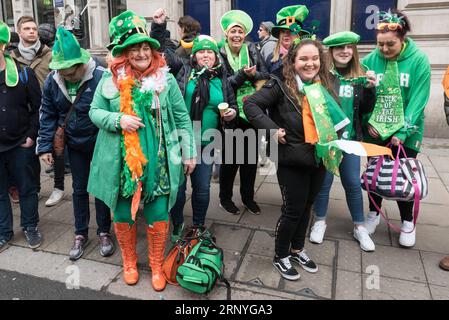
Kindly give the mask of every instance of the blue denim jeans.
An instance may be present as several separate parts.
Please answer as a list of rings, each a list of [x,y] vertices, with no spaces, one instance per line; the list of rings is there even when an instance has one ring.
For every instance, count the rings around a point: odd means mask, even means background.
[[[22,229],[25,230],[32,227],[36,227],[39,221],[37,187],[35,169],[36,156],[34,147],[28,148],[19,147],[0,153],[0,237],[9,240],[13,235],[13,214],[8,192],[8,177],[12,178],[18,188],[21,214],[20,220]]]
[[[89,195],[87,191],[87,187],[90,169],[90,166],[93,154],[93,150],[87,151],[81,151],[73,149],[69,145],[68,150],[72,175],[73,199],[73,203],[75,222],[75,234],[80,235],[87,236],[90,218],[89,199]],[[95,198],[96,219],[98,228],[97,230],[97,234],[110,232],[111,224],[111,218],[110,209],[100,200]]]
[[[345,190],[347,204],[354,224],[364,224],[364,215],[362,191],[360,181],[360,157],[350,154],[344,153],[344,156],[339,168],[340,170],[340,176],[342,184]],[[334,178],[333,174],[327,172],[320,191],[316,198],[314,205],[314,209],[316,220],[322,220],[326,219],[330,192]]]
[[[192,189],[192,196],[191,198],[193,214],[193,225],[204,225],[207,212],[210,200],[210,183],[212,172],[212,164],[201,163],[196,165],[195,169],[190,176]],[[186,200],[186,180],[179,188],[176,202],[170,213],[172,218],[173,224],[179,225],[184,222],[184,218],[183,211]]]

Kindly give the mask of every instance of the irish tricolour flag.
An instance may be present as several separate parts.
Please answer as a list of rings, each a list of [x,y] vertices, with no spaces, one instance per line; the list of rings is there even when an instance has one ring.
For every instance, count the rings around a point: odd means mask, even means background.
[[[339,140],[335,140],[328,143],[320,143],[316,145],[317,153],[326,152],[330,151],[332,148],[336,148],[340,150],[349,154],[353,154],[359,156],[364,156],[369,157],[373,156],[388,155],[393,158],[392,151],[390,148],[385,147],[373,144],[355,141]]]

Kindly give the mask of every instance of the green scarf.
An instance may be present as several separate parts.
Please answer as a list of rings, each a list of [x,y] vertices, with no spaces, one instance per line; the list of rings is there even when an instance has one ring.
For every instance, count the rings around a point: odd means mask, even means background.
[[[404,115],[403,102],[400,85],[400,81],[398,65],[397,61],[387,61],[386,69],[383,80],[380,83],[377,89],[377,96],[375,108],[368,122],[371,125],[377,130],[382,140],[385,140],[390,137],[399,130],[404,127]]]
[[[230,65],[234,72],[238,72],[240,70],[245,67],[250,67],[250,61],[248,47],[246,43],[243,43],[242,47],[240,50],[238,57],[234,57],[228,43],[226,43],[224,47],[226,52],[228,61]],[[256,90],[252,83],[249,81],[245,81],[243,85],[237,90],[237,94],[236,98],[238,106],[239,112],[239,116],[246,121],[248,121],[243,111],[243,99],[247,96],[252,95]]]
[[[325,144],[334,140],[338,140],[337,130],[338,131],[350,123],[350,122],[338,104],[327,90],[319,83],[315,83],[310,85],[304,83],[304,92],[309,103],[316,129],[319,141],[318,144]],[[319,152],[320,148],[316,148],[316,155],[317,159],[322,159],[326,169],[335,175],[339,176],[339,167],[343,157],[342,151],[334,147],[332,147],[324,152]]]
[[[15,62],[13,58],[5,51],[3,54],[4,54],[5,62],[6,63],[5,70],[5,82],[8,87],[15,87],[18,83],[18,79],[19,79],[17,67]]]

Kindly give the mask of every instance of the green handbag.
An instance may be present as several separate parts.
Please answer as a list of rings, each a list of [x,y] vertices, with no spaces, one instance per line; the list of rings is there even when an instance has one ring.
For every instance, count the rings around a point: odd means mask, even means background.
[[[213,240],[209,238],[206,238],[202,240],[195,246],[187,257],[185,262],[178,268],[177,272],[176,279],[180,286],[190,291],[201,294],[210,292],[213,288],[217,280],[217,279],[225,284],[227,288],[227,297],[229,301],[231,299],[231,295],[229,282],[223,276],[224,267],[223,258],[224,257],[222,249],[216,246]]]

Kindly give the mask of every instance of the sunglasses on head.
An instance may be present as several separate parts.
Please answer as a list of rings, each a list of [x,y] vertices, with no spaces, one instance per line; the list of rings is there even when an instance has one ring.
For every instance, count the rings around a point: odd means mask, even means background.
[[[385,30],[387,29],[391,31],[395,31],[399,29],[400,30],[403,28],[401,24],[397,23],[391,23],[383,22],[378,24],[376,29],[379,30]]]

